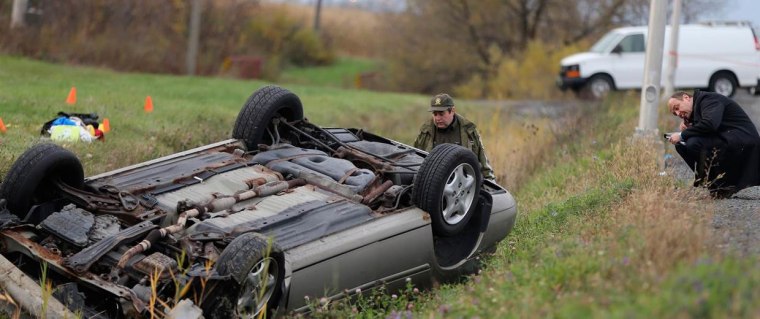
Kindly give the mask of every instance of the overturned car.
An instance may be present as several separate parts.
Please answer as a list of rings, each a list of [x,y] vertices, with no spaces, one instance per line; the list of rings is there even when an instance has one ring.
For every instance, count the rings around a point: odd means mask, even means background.
[[[254,92],[239,112],[231,139],[87,178],[76,155],[54,144],[39,144],[29,149],[14,163],[0,187],[0,198],[7,200],[7,210],[0,217],[1,252],[31,276],[40,277],[38,264],[45,262],[54,288],[63,287],[67,307],[88,317],[98,314],[108,317],[147,317],[161,305],[177,304],[180,299],[191,299],[207,318],[249,317],[308,310],[307,297],[345,298],[362,290],[375,288],[400,289],[409,280],[422,288],[436,281],[453,280],[477,268],[477,256],[493,249],[513,228],[517,210],[515,202],[509,191],[491,181],[483,181],[474,153],[454,144],[439,145],[429,153],[358,129],[322,128],[305,120],[300,99],[289,90],[269,85]]]

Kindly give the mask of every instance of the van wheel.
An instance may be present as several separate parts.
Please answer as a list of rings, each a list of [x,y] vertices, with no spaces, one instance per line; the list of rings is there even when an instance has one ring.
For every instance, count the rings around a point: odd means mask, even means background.
[[[613,81],[611,77],[605,74],[598,74],[591,77],[586,84],[580,93],[582,98],[591,99],[597,100],[602,99],[608,95],[610,91],[614,90],[614,85]]]
[[[737,87],[737,82],[734,76],[729,72],[718,72],[711,77],[709,85],[709,90],[713,92],[718,93],[727,97],[731,97],[735,94]]]

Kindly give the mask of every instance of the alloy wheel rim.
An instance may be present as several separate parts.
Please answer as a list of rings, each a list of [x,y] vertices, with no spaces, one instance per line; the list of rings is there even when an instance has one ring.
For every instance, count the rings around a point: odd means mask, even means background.
[[[445,186],[442,198],[442,209],[441,214],[444,221],[448,224],[453,225],[462,221],[466,215],[474,201],[475,196],[476,180],[475,171],[473,167],[467,163],[463,163],[456,167],[449,176]]]
[[[237,302],[238,313],[245,318],[255,318],[265,309],[266,305],[271,298],[276,288],[276,281],[279,274],[278,263],[273,257],[266,257],[257,263],[245,277]]]
[[[597,98],[601,98],[607,95],[611,88],[609,83],[607,81],[599,79],[600,80],[595,80],[592,84],[592,91],[595,97]]]
[[[728,79],[724,78],[720,78],[716,80],[715,85],[715,92],[725,96],[729,96],[732,93],[733,89],[733,83]]]

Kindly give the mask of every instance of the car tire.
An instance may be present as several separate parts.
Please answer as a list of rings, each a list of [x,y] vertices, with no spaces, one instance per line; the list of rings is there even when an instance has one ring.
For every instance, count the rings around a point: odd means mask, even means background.
[[[431,215],[432,226],[436,235],[443,236],[453,236],[458,234],[463,230],[474,213],[482,182],[482,178],[477,158],[471,150],[455,144],[442,144],[433,148],[422,164],[414,180],[413,189],[413,198],[416,205]]]
[[[246,147],[250,150],[256,149],[259,144],[270,144],[274,142],[267,132],[273,119],[278,116],[282,116],[288,121],[295,121],[303,119],[303,108],[299,97],[288,90],[277,86],[269,85],[256,90],[247,100],[239,113],[231,137],[244,140]]]
[[[0,187],[0,198],[7,199],[7,209],[23,219],[33,205],[53,199],[61,195],[61,191],[56,184],[59,181],[76,188],[82,188],[84,184],[84,172],[81,163],[75,154],[55,144],[45,143],[35,145],[27,150],[13,163]]]
[[[614,90],[614,84],[613,80],[609,75],[603,74],[596,74],[590,78],[580,92],[581,96],[586,99],[594,100],[598,100],[602,99],[608,95],[610,91]]]
[[[709,84],[709,91],[713,92],[718,93],[727,97],[732,97],[736,92],[738,86],[736,78],[731,73],[727,72],[718,72],[711,77]]]
[[[228,276],[232,279],[222,284],[222,289],[213,294],[215,298],[204,311],[211,318],[255,318],[260,316],[262,311],[266,311],[266,317],[270,318],[282,295],[284,287],[284,256],[280,248],[275,243],[270,244],[268,238],[258,233],[246,233],[237,237],[226,247],[217,260],[216,269],[219,276]],[[264,282],[264,287],[259,286],[260,282]]]

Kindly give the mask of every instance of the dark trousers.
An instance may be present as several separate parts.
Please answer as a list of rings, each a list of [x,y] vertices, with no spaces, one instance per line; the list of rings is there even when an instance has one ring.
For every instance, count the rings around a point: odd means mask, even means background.
[[[727,162],[725,156],[727,146],[724,140],[717,136],[711,137],[692,137],[687,140],[685,145],[679,144],[675,146],[676,150],[695,174],[694,186],[699,186],[708,187],[711,191],[725,189],[735,189],[732,185],[727,184],[725,179]]]

